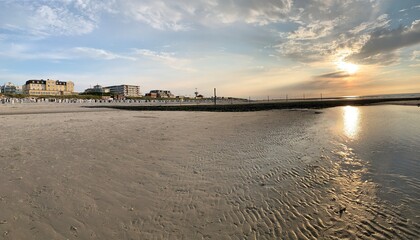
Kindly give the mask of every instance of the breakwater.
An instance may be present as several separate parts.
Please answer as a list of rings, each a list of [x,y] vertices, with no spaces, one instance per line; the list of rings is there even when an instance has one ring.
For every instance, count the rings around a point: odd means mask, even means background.
[[[179,105],[127,105],[85,106],[89,108],[110,108],[123,110],[142,111],[197,111],[220,112],[235,112],[258,111],[280,109],[318,109],[350,105],[355,106],[359,106],[402,101],[418,101],[420,98],[400,98],[396,99],[350,99],[318,100],[304,101],[260,102],[241,103],[223,104],[207,104],[193,105],[195,104]]]

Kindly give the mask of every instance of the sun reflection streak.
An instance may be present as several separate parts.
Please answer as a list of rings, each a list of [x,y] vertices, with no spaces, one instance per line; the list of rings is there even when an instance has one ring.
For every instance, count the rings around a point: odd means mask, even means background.
[[[343,108],[344,133],[348,138],[352,139],[356,139],[358,135],[360,126],[360,111],[357,107],[347,106]]]

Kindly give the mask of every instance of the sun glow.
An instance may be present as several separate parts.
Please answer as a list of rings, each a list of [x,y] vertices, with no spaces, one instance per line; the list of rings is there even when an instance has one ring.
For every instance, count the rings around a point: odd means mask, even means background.
[[[340,61],[336,63],[339,70],[347,72],[349,74],[354,74],[359,70],[359,66],[355,64],[342,61]]]

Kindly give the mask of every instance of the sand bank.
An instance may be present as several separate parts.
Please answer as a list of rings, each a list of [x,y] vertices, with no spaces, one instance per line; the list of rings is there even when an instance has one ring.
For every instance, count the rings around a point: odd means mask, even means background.
[[[145,104],[137,105],[99,105],[87,106],[87,108],[109,108],[125,110],[144,111],[198,111],[221,112],[235,112],[258,111],[285,109],[319,109],[350,105],[353,106],[361,106],[378,104],[397,103],[413,104],[413,103],[417,104],[420,100],[419,98],[396,98],[392,99],[386,98],[380,98],[362,99],[356,98],[354,99],[335,99],[313,100],[289,101],[254,102],[247,103],[217,104],[207,104],[195,105],[191,104],[183,105],[143,105]]]
[[[409,101],[393,101],[386,103],[388,104],[399,105],[414,106],[420,106],[420,100],[413,100]]]

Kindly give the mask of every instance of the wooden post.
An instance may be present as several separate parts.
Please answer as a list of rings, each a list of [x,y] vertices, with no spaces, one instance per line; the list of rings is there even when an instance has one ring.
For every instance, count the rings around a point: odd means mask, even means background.
[[[218,104],[217,103],[217,97],[216,92],[216,88],[214,88],[214,105]]]

